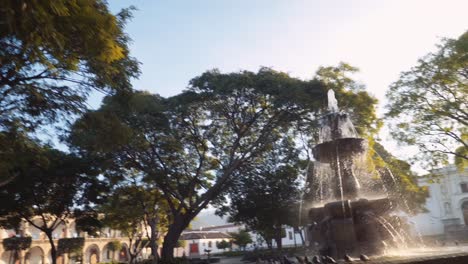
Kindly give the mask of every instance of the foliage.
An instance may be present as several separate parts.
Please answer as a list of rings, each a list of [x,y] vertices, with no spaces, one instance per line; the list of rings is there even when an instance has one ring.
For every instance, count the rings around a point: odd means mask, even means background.
[[[129,39],[123,31],[124,24],[131,16],[130,9],[123,10],[117,15],[113,15],[109,12],[106,2],[101,0],[85,0],[29,1],[1,0],[0,19],[0,152],[2,156],[0,160],[0,186],[5,184],[17,175],[21,167],[26,165],[29,160],[35,162],[33,153],[38,150],[28,137],[40,126],[58,121],[70,120],[70,115],[77,114],[86,109],[86,97],[91,90],[99,90],[105,92],[126,91],[130,89],[130,79],[139,75],[138,62],[129,56],[128,45]],[[30,150],[32,155],[22,156]]]
[[[415,214],[426,211],[425,205],[425,201],[429,194],[427,187],[418,185],[417,175],[412,172],[410,164],[395,157],[390,153],[380,144],[378,142],[370,141],[370,146],[373,150],[370,154],[372,161],[373,167],[372,169],[378,174],[389,193],[392,198],[397,201],[405,201],[398,204],[401,210],[405,211],[411,214]]]
[[[79,232],[86,232],[88,235],[96,237],[100,235],[100,230],[104,227],[102,223],[99,218],[98,212],[90,208],[89,210],[83,211],[78,210],[74,212],[74,215],[76,227],[76,231]]]
[[[292,136],[287,136],[280,141],[273,144],[272,149],[250,166],[240,172],[240,174],[233,183],[228,191],[230,203],[219,208],[217,214],[222,215],[229,214],[229,221],[244,224],[250,229],[258,233],[267,241],[276,240],[279,248],[281,248],[281,238],[285,236],[283,225],[297,225],[299,213],[298,210],[298,205],[300,201],[300,182],[299,175],[300,169],[299,151],[297,150]]]
[[[339,109],[348,112],[358,133],[359,134],[364,137],[377,134],[382,125],[382,121],[377,118],[375,107],[378,102],[376,98],[369,95],[365,90],[365,86],[362,84],[354,80],[352,75],[359,72],[358,68],[352,66],[347,63],[342,62],[337,66],[319,67],[316,73],[316,78],[321,81],[324,82],[328,89],[333,89],[338,100],[338,104]]]
[[[104,104],[98,111],[90,112],[74,125],[70,141],[84,155],[89,155],[108,162],[107,175],[118,175],[123,170],[133,170],[143,173],[148,182],[152,182],[161,190],[170,210],[172,223],[164,240],[163,253],[172,254],[168,247],[174,247],[181,232],[199,212],[214,200],[219,198],[239,169],[258,157],[262,153],[271,149],[271,143],[276,141],[281,131],[286,131],[305,116],[318,109],[325,93],[319,82],[294,79],[283,73],[264,68],[257,73],[247,72],[224,74],[214,71],[210,71],[192,80],[190,89],[181,94],[167,99],[146,93],[136,93],[128,97],[122,96],[109,97],[104,100]]]
[[[178,248],[183,247],[185,247],[187,243],[187,241],[185,240],[178,240],[177,243],[176,247]]]
[[[230,234],[232,238],[232,242],[237,245],[241,248],[245,248],[248,244],[252,243],[253,241],[249,232],[245,230],[239,230],[239,232],[235,233],[230,233]]]
[[[122,245],[120,241],[116,240],[114,241],[112,241],[107,244],[107,248],[112,251],[119,251],[122,247]]]
[[[105,203],[100,206],[99,211],[104,214],[103,224],[113,229],[122,231],[129,239],[129,253],[131,258],[131,262],[136,260],[136,256],[140,253],[143,248],[151,247],[152,242],[157,250],[157,234],[164,231],[168,223],[167,215],[165,212],[167,209],[161,195],[157,189],[151,189],[147,190],[143,186],[129,185],[114,187],[112,192]],[[156,236],[152,235],[152,231],[156,233]],[[151,233],[148,229],[149,225],[151,229]],[[154,224],[150,221],[156,221]]]
[[[84,245],[85,239],[82,237],[78,237],[76,238],[62,238],[58,240],[57,250],[58,254],[82,252]]]
[[[0,209],[0,215],[5,221],[17,223],[19,218],[25,221],[39,230],[45,233],[48,238],[51,245],[51,250],[54,262],[55,263],[56,250],[51,233],[60,225],[67,222],[67,221],[79,203],[81,210],[86,210],[90,205],[100,202],[105,188],[102,184],[96,177],[96,172],[87,160],[81,159],[71,154],[67,154],[57,150],[51,149],[46,149],[44,154],[46,162],[39,164],[31,164],[27,167],[22,168],[19,175],[12,181],[0,189],[0,203],[2,206]]]
[[[315,133],[317,121],[316,117],[322,110],[325,100],[326,88],[320,80],[303,81],[267,68],[262,68],[256,73],[247,71],[225,74],[215,70],[207,72],[192,80],[188,89],[179,95],[167,98],[142,92],[114,96],[105,98],[103,106],[98,110],[89,112],[74,124],[70,138],[71,148],[83,155],[103,162],[107,176],[124,175],[126,171],[135,171],[143,174],[147,182],[151,182],[161,191],[170,209],[171,223],[164,240],[162,255],[171,259],[174,247],[180,234],[197,214],[210,203],[222,203],[223,194],[242,169],[259,159],[266,152],[270,151],[273,143],[292,130],[300,130],[305,133]],[[372,105],[347,105],[355,114],[373,111]],[[359,92],[355,97],[373,100],[368,94]],[[367,118],[373,118],[363,114],[358,114]]]
[[[231,247],[231,245],[228,241],[224,240],[221,241],[216,244],[216,246],[219,250],[220,249],[224,250]]]
[[[418,64],[408,71],[401,73],[399,80],[393,83],[387,93],[388,103],[386,116],[391,122],[391,132],[393,137],[402,143],[417,146],[421,152],[415,155],[415,159],[433,167],[447,164],[450,157],[456,157],[455,161],[460,168],[467,166],[468,154],[468,111],[466,102],[468,97],[468,32],[464,32],[458,39],[446,39],[439,45],[436,52],[430,53],[418,61]]]
[[[31,245],[32,241],[32,237],[12,237],[8,238],[4,238],[2,242],[3,243],[3,247],[5,251],[15,251],[24,250],[28,249]]]

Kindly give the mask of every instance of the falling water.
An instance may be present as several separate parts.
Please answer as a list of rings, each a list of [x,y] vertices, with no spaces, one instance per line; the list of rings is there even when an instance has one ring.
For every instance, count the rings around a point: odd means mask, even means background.
[[[336,154],[337,170],[337,174],[339,181],[340,195],[343,213],[343,216],[346,216],[345,204],[344,195],[343,185],[341,172],[340,165],[340,161],[338,153],[338,146],[336,146]]]
[[[336,97],[335,99],[335,94],[333,90],[331,89],[327,91],[328,103],[328,110],[333,113],[335,113],[339,111],[338,107],[338,103]]]
[[[399,194],[401,197],[406,208],[410,214],[414,214],[414,212],[410,207],[408,203],[407,198],[406,200],[400,192]],[[422,247],[424,247],[424,242],[421,234],[417,227],[415,227],[415,229],[418,239],[421,244]],[[397,185],[396,179],[391,170],[387,167],[385,167],[386,171],[388,172],[392,179],[395,185],[396,183]]]
[[[381,216],[376,217],[381,220],[384,224],[393,230],[399,238],[402,243],[406,246],[407,246],[407,242],[404,235],[403,235],[389,222],[383,217]]]

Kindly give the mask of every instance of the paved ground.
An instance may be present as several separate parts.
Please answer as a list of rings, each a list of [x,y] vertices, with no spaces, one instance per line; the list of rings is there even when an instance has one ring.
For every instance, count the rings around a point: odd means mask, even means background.
[[[244,263],[241,261],[241,257],[233,257],[231,258],[222,258],[220,262],[220,263],[225,264],[237,264]]]

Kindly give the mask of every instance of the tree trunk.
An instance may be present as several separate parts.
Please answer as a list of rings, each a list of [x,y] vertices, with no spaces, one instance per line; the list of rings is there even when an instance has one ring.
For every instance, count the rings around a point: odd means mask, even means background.
[[[52,264],[57,264],[57,251],[53,240],[52,231],[46,231],[44,232],[48,238],[49,242],[51,246],[51,252]]]
[[[306,245],[303,233],[303,230],[301,229],[297,230],[299,231],[300,237],[301,238],[302,246],[305,246]]]
[[[151,250],[151,254],[153,258],[152,262],[153,264],[157,264],[159,260],[158,247],[157,240],[158,234],[157,225],[157,221],[156,216],[155,218],[148,221],[148,223],[150,227],[150,232],[151,232],[149,241]]]
[[[170,263],[174,258],[174,249],[180,236],[184,229],[188,226],[190,222],[193,218],[191,215],[186,215],[178,214],[174,216],[173,223],[169,226],[168,231],[164,239],[161,255],[161,258],[165,261]]]
[[[276,232],[275,238],[274,238],[276,242],[277,246],[278,251],[279,250],[282,250],[282,228],[278,228]]]

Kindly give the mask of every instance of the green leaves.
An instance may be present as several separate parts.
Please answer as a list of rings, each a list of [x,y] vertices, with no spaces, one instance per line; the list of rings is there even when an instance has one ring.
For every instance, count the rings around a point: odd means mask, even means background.
[[[17,251],[24,250],[28,249],[31,245],[32,241],[32,237],[11,237],[9,238],[4,238],[2,241],[4,250],[7,251]]]
[[[468,158],[465,154],[468,147],[468,142],[464,137],[468,130],[468,110],[466,102],[468,95],[468,52],[467,48],[468,42],[468,31],[457,39],[445,39],[438,47],[438,52],[430,53],[418,61],[418,64],[409,71],[402,73],[399,80],[392,84],[387,94],[388,101],[386,117],[391,123],[392,135],[402,143],[416,145],[421,152],[416,156],[416,160],[420,161],[434,167],[447,163],[449,159],[455,157],[455,161],[461,168]]]

